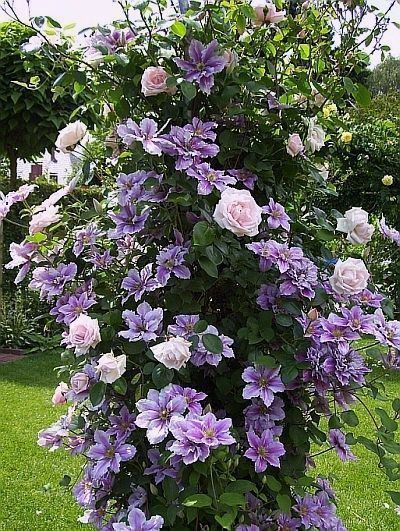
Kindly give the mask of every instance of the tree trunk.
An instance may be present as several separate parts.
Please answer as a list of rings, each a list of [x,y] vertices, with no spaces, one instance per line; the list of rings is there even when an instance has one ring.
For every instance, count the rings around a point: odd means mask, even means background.
[[[10,163],[10,185],[11,189],[15,189],[16,188],[17,180],[17,153],[15,149],[13,148],[8,148],[7,152]]]

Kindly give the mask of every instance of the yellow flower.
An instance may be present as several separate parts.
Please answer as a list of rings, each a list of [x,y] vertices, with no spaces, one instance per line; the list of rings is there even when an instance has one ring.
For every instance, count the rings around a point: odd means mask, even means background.
[[[393,176],[389,175],[385,175],[382,179],[382,181],[383,185],[387,186],[391,186],[393,183]]]
[[[325,118],[327,118],[333,113],[337,112],[337,106],[333,103],[329,103],[331,104],[325,104],[323,108],[323,114]]]
[[[352,133],[347,131],[344,131],[341,135],[341,141],[346,144],[350,143],[352,139]]]

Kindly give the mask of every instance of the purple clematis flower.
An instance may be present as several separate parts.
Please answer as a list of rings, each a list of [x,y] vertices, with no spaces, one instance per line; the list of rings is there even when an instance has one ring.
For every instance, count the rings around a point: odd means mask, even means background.
[[[243,169],[231,169],[227,172],[239,182],[242,182],[248,189],[253,190],[254,186],[258,179],[258,176],[253,173],[245,168],[241,168]]]
[[[128,294],[122,299],[122,303],[124,303],[132,296],[134,296],[134,300],[137,302],[141,299],[144,293],[154,291],[158,286],[158,282],[152,275],[152,265],[148,264],[140,271],[136,269],[130,270],[128,272],[128,276],[124,278],[121,284],[122,289],[127,290]]]
[[[299,518],[293,518],[289,515],[284,513],[282,513],[277,516],[276,523],[277,527],[277,531],[295,531],[299,529],[301,524],[301,522]]]
[[[344,434],[341,430],[337,429],[331,429],[329,432],[329,441],[332,447],[334,447],[339,457],[343,461],[352,461],[357,459],[351,451],[349,447],[346,443],[346,439]]]
[[[257,303],[263,310],[274,310],[276,307],[277,298],[279,294],[279,287],[274,284],[262,284],[258,292]]]
[[[162,153],[162,148],[164,141],[158,137],[159,132],[158,129],[158,125],[154,120],[147,118],[141,120],[139,125],[131,119],[127,120],[126,124],[120,125],[117,130],[118,135],[122,138],[124,143],[129,147],[135,142],[141,142],[145,151],[152,155],[156,155],[160,156]]]
[[[93,222],[83,229],[80,230],[75,233],[75,242],[72,251],[77,258],[83,251],[85,247],[89,247],[91,251],[94,251],[97,238],[103,234]]]
[[[215,448],[221,445],[228,445],[235,444],[236,440],[230,435],[230,430],[232,427],[232,420],[228,418],[217,420],[214,414],[210,412],[203,416],[191,419],[188,423],[186,435],[191,441],[197,444],[204,444],[211,448]]]
[[[4,266],[7,269],[12,269],[18,267],[20,267],[18,274],[14,281],[15,285],[16,284],[20,283],[26,276],[31,268],[32,262],[36,253],[38,249],[38,245],[34,243],[28,242],[23,242],[19,244],[12,242],[9,249],[11,258],[11,261]]]
[[[179,315],[175,317],[175,324],[168,326],[168,334],[176,336],[180,336],[186,339],[190,338],[194,333],[194,328],[196,324],[200,319],[199,315]]]
[[[205,393],[196,391],[196,390],[188,387],[184,388],[176,384],[170,384],[165,390],[169,395],[172,398],[176,396],[180,396],[184,398],[186,402],[187,408],[190,413],[197,415],[201,415],[203,410],[202,405],[199,403],[208,397]]]
[[[187,175],[195,178],[199,181],[197,190],[199,195],[208,195],[212,192],[214,188],[222,192],[227,186],[235,184],[236,180],[234,177],[227,175],[222,171],[213,170],[208,163],[202,163],[191,167],[186,170]]]
[[[118,333],[119,335],[131,341],[138,341],[142,340],[148,342],[157,339],[160,329],[163,317],[163,310],[160,308],[153,309],[146,301],[137,306],[137,313],[130,310],[126,310],[121,314],[130,329]]]
[[[208,140],[215,141],[217,135],[214,130],[217,126],[217,122],[203,122],[198,118],[192,118],[192,123],[185,126],[184,125],[184,129],[190,133],[193,137],[197,137],[204,140]]]
[[[387,322],[381,309],[377,309],[374,314],[375,322],[375,329],[374,334],[377,340],[383,345],[394,347],[396,349],[400,349],[400,321],[394,320]]]
[[[250,243],[245,245],[247,249],[248,249],[260,257],[259,267],[262,272],[268,271],[273,265],[272,252],[273,248],[272,244],[272,240],[267,241],[261,240],[260,242],[256,242]]]
[[[267,206],[262,207],[264,213],[268,215],[267,223],[269,228],[274,229],[281,228],[288,232],[290,231],[290,217],[286,213],[283,206],[270,198],[269,203]]]
[[[242,374],[242,378],[247,384],[243,390],[243,398],[248,399],[260,397],[267,407],[273,403],[275,393],[281,392],[285,390],[285,387],[279,375],[280,367],[274,369],[270,369],[256,364],[254,367],[247,367]]]
[[[374,293],[367,289],[366,289],[359,293],[353,296],[352,299],[354,302],[374,308],[380,308],[381,304],[384,299],[382,295]]]
[[[148,393],[147,398],[139,400],[136,405],[140,413],[137,417],[135,422],[138,427],[147,429],[146,436],[151,444],[156,444],[164,440],[168,433],[170,424],[172,419],[177,416],[181,416],[187,407],[185,399],[181,396],[176,396],[171,398],[165,389],[158,391],[151,389]]]
[[[159,252],[156,261],[158,265],[156,275],[157,280],[161,286],[165,286],[172,274],[181,279],[189,279],[191,275],[189,269],[183,264],[185,255],[187,254],[188,250],[187,248],[177,245],[171,245]]]
[[[163,176],[159,175],[154,172],[137,171],[130,174],[121,173],[117,179],[118,193],[118,203],[123,206],[140,201],[159,201],[160,199],[157,187],[152,187],[147,190],[144,185],[148,179],[152,178],[160,183]]]
[[[89,293],[86,291],[80,294],[65,294],[58,300],[55,307],[50,310],[50,314],[56,317],[57,322],[69,325],[81,314],[86,314],[89,308],[96,304],[95,298],[91,297]]]
[[[127,407],[123,406],[120,410],[118,415],[110,415],[109,420],[111,424],[111,428],[108,429],[106,433],[109,435],[114,435],[119,441],[124,442],[129,437],[136,427],[135,423],[136,415],[132,413],[130,413]]]
[[[285,296],[299,296],[307,298],[311,300],[315,297],[315,292],[314,288],[318,285],[318,269],[312,261],[307,258],[302,258],[300,261],[296,261],[281,277],[283,281],[279,288],[280,295]]]
[[[132,459],[136,453],[136,449],[133,445],[125,444],[118,440],[112,442],[109,434],[101,430],[96,430],[94,437],[95,445],[91,447],[88,453],[88,457],[97,462],[93,470],[93,476],[98,479],[105,475],[109,471],[116,473],[120,471],[120,462]]]
[[[92,263],[95,267],[97,269],[108,269],[109,266],[114,262],[114,258],[111,254],[110,250],[107,250],[103,253],[101,253],[96,250],[94,250],[90,257],[89,257],[85,260],[89,263]]]
[[[251,431],[247,433],[247,437],[250,448],[245,452],[244,456],[255,462],[255,470],[258,474],[264,472],[269,465],[280,467],[280,462],[279,458],[285,454],[285,450],[283,444],[275,440],[271,431],[266,429],[260,436]]]
[[[109,231],[109,237],[114,239],[117,238],[121,238],[128,234],[134,234],[142,230],[149,215],[149,210],[145,210],[138,214],[136,206],[132,204],[130,204],[121,208],[121,210],[117,213],[110,212],[109,216],[114,222],[116,226],[114,230]]]
[[[150,449],[147,453],[148,458],[152,464],[144,470],[144,475],[154,475],[154,481],[156,485],[162,482],[166,477],[177,478],[177,471],[174,467],[167,464],[161,459],[161,455],[159,449]]]
[[[360,339],[359,334],[346,325],[346,320],[341,318],[335,314],[331,313],[328,317],[328,319],[322,318],[319,321],[321,329],[320,331],[321,333],[319,339],[321,343],[329,342],[348,341],[346,342]]]
[[[353,331],[362,333],[367,334],[373,334],[375,330],[374,321],[374,317],[371,315],[364,314],[359,306],[353,306],[351,309],[343,308],[341,310],[343,318],[339,321],[340,318],[335,317],[335,321],[342,324],[342,326],[347,326]]]
[[[279,269],[280,273],[284,273],[297,267],[295,266],[300,266],[304,257],[302,249],[295,247],[290,247],[286,244],[281,244],[273,240],[270,240],[270,256],[272,261]]]
[[[215,157],[219,151],[219,145],[208,142],[200,137],[195,135],[185,127],[172,126],[168,135],[162,135],[163,145],[163,151],[172,156],[176,156],[177,160],[175,166],[177,170],[185,170],[194,165],[200,164],[202,160],[211,157]]]
[[[395,229],[388,226],[384,217],[382,215],[382,217],[379,223],[380,232],[381,232],[383,236],[391,240],[399,246],[400,246],[400,232]]]
[[[113,526],[114,531],[159,531],[163,528],[164,520],[161,516],[154,516],[147,520],[145,515],[139,508],[134,508],[129,511],[128,517],[128,525],[121,523],[114,523]]]
[[[61,295],[64,289],[66,283],[73,280],[77,273],[77,265],[74,263],[65,264],[61,263],[56,268],[38,267],[33,273],[33,278],[29,285],[31,289],[40,291],[40,299],[50,301],[54,296]]]
[[[214,39],[209,45],[205,46],[197,40],[193,39],[190,44],[189,49],[189,54],[190,60],[183,60],[179,58],[174,59],[177,66],[186,72],[185,79],[190,82],[194,81],[198,83],[200,90],[208,94],[211,92],[211,89],[214,85],[214,74],[222,71],[226,65],[226,58],[217,54],[218,42]]]

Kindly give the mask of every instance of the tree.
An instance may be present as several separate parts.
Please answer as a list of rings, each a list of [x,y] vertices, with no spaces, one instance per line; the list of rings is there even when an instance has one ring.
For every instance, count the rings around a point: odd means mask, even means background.
[[[396,58],[392,56],[388,56],[386,59],[375,67],[369,77],[368,83],[372,93],[376,95],[381,94],[385,94],[400,90],[400,58]]]
[[[79,94],[74,100],[71,89],[65,89],[61,95],[55,98],[52,89],[53,84],[56,79],[64,70],[62,62],[55,62],[44,49],[36,52],[24,52],[21,46],[29,41],[35,33],[32,29],[16,22],[0,23],[0,156],[5,156],[9,159],[11,186],[15,184],[17,172],[17,158],[30,159],[36,155],[53,146],[58,132],[69,120],[71,112],[75,110],[77,105],[84,101],[85,96]]]

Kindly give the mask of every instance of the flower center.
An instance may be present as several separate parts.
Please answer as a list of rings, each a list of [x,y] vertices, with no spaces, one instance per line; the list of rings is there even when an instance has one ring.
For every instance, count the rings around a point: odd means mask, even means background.
[[[257,449],[258,455],[262,458],[266,458],[268,454],[267,449],[264,447],[260,447]]]
[[[340,329],[337,328],[332,330],[332,335],[336,338],[344,337],[343,336],[343,331]]]
[[[217,178],[216,174],[213,172],[211,172],[207,174],[206,179],[210,182],[214,182]]]
[[[165,409],[161,411],[160,416],[162,420],[166,420],[168,417],[168,411]]]
[[[206,438],[213,438],[215,435],[215,429],[213,428],[208,428],[203,431],[205,432],[203,432]]]
[[[113,458],[115,455],[115,448],[113,447],[109,447],[106,452],[106,457],[111,458]]]
[[[264,377],[261,377],[259,380],[259,386],[264,389],[265,388],[266,388],[268,384],[268,380]]]
[[[198,71],[200,71],[204,70],[205,66],[206,65],[202,62],[198,62],[200,63],[197,63],[197,67]]]

